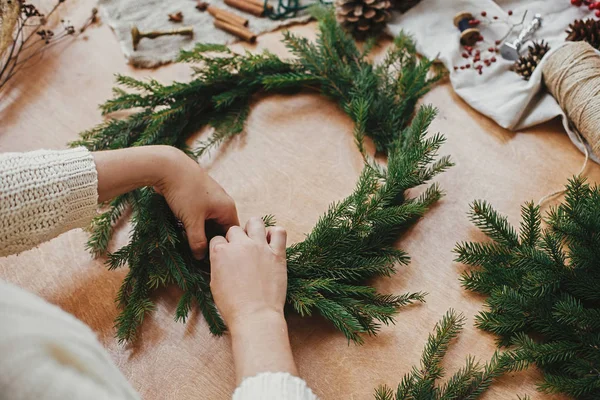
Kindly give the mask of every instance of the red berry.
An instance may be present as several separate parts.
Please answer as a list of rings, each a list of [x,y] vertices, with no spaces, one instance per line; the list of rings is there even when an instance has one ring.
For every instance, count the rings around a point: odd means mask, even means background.
[[[465,50],[470,51],[472,51],[473,47],[472,49],[472,46],[464,46],[465,48]]]
[[[489,53],[490,52],[494,52],[494,48],[493,47],[489,47],[491,48],[488,48]]]
[[[496,45],[500,45],[501,41],[502,40],[496,40],[495,43]]]
[[[476,56],[478,56],[480,55],[480,50],[476,50],[476,54],[475,52]]]
[[[484,37],[480,35],[478,39],[478,41],[483,41],[484,39]]]
[[[588,7],[588,8],[590,11],[595,9],[596,5],[596,3],[590,3]]]
[[[466,68],[464,66],[460,66],[460,69],[463,70]]]
[[[465,66],[467,69],[471,68],[471,65],[470,64],[466,64]]]
[[[454,70],[457,71],[458,70],[458,66],[454,66]]]
[[[493,19],[496,20],[499,18],[496,16],[494,16]]]
[[[498,60],[494,57],[492,57],[491,60],[492,62],[496,62]]]
[[[513,15],[513,11],[512,10],[508,10],[508,15],[511,16]]]
[[[468,54],[467,53],[463,53],[462,56],[464,58],[468,58]]]
[[[599,18],[600,18],[600,9],[597,9],[595,12],[595,16]]]
[[[571,0],[571,4],[575,6],[580,6],[582,5],[582,1],[580,0]]]
[[[482,75],[482,69],[479,69],[478,72],[479,75]]]
[[[486,11],[482,11],[481,14],[484,18],[487,14]]]

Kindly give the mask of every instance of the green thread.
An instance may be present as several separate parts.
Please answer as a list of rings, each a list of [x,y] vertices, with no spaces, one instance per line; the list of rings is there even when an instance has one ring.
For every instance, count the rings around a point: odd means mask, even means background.
[[[300,0],[278,0],[278,4],[272,10],[268,8],[269,0],[264,0],[265,13],[270,19],[274,20],[278,20],[292,18],[296,17],[299,12],[306,9],[313,4],[305,5],[300,5]],[[320,0],[318,1],[322,4],[329,5],[334,3],[332,1]]]

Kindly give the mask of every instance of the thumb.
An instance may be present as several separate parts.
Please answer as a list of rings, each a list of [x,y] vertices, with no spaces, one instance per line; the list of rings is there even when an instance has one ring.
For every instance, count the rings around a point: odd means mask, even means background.
[[[194,223],[189,227],[186,226],[186,230],[189,244],[191,250],[195,258],[199,260],[203,259],[205,257],[208,243],[205,231],[204,220],[199,218],[198,222]]]

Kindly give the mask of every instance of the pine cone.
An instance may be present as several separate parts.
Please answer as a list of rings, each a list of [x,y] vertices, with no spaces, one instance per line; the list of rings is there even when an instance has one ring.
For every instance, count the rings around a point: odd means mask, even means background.
[[[349,32],[358,39],[363,39],[368,36],[375,35],[381,33],[385,27],[390,17],[390,10],[391,4],[389,0],[335,0],[337,21]]]
[[[403,13],[407,11],[413,7],[421,1],[422,0],[392,0],[392,5],[394,9],[398,10]]]
[[[522,76],[524,80],[529,80],[533,72],[540,62],[550,49],[549,45],[542,40],[541,42],[534,42],[533,45],[529,46],[529,51],[527,55],[521,57],[515,62],[514,67],[514,71],[518,74]]]
[[[596,49],[600,49],[600,21],[589,18],[591,19],[584,20],[576,20],[571,24],[569,25],[569,29],[566,31],[568,35],[566,40],[571,41],[584,41],[588,43]]]

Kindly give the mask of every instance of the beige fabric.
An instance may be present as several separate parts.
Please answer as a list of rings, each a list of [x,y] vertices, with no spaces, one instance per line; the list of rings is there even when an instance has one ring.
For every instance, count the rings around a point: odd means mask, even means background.
[[[58,235],[71,229],[88,225],[96,213],[97,201],[97,175],[92,155],[83,148],[62,151],[43,150],[26,153],[0,153],[0,257],[27,250]]]
[[[140,399],[138,395],[114,364],[90,328],[75,318],[40,298],[17,287],[0,281],[0,362],[0,398],[14,400],[127,400]]]
[[[266,372],[250,378],[245,379],[233,394],[233,400],[247,400],[251,399],[270,400],[317,400],[317,398],[303,380],[290,374],[281,372],[275,373]]]
[[[100,0],[102,17],[113,29],[120,43],[122,51],[131,64],[135,66],[148,68],[171,62],[176,59],[180,49],[190,50],[196,42],[223,44],[229,44],[238,41],[236,37],[213,26],[214,18],[207,12],[200,12],[195,7],[198,2],[189,0]],[[242,15],[250,21],[248,29],[257,34],[273,31],[280,27],[300,22],[306,22],[310,19],[306,12],[302,12],[295,18],[276,21],[266,17],[260,18],[225,5],[223,0],[208,0],[210,4],[237,14]],[[182,36],[166,36],[153,39],[142,39],[136,51],[132,50],[131,27],[136,25],[140,31],[169,30],[185,26],[192,26],[194,30],[194,37],[190,38]],[[169,21],[168,14],[182,12],[184,16],[183,23],[174,23]],[[300,0],[300,5],[307,5],[315,2],[315,0]],[[278,3],[273,0],[269,0],[274,6]]]

